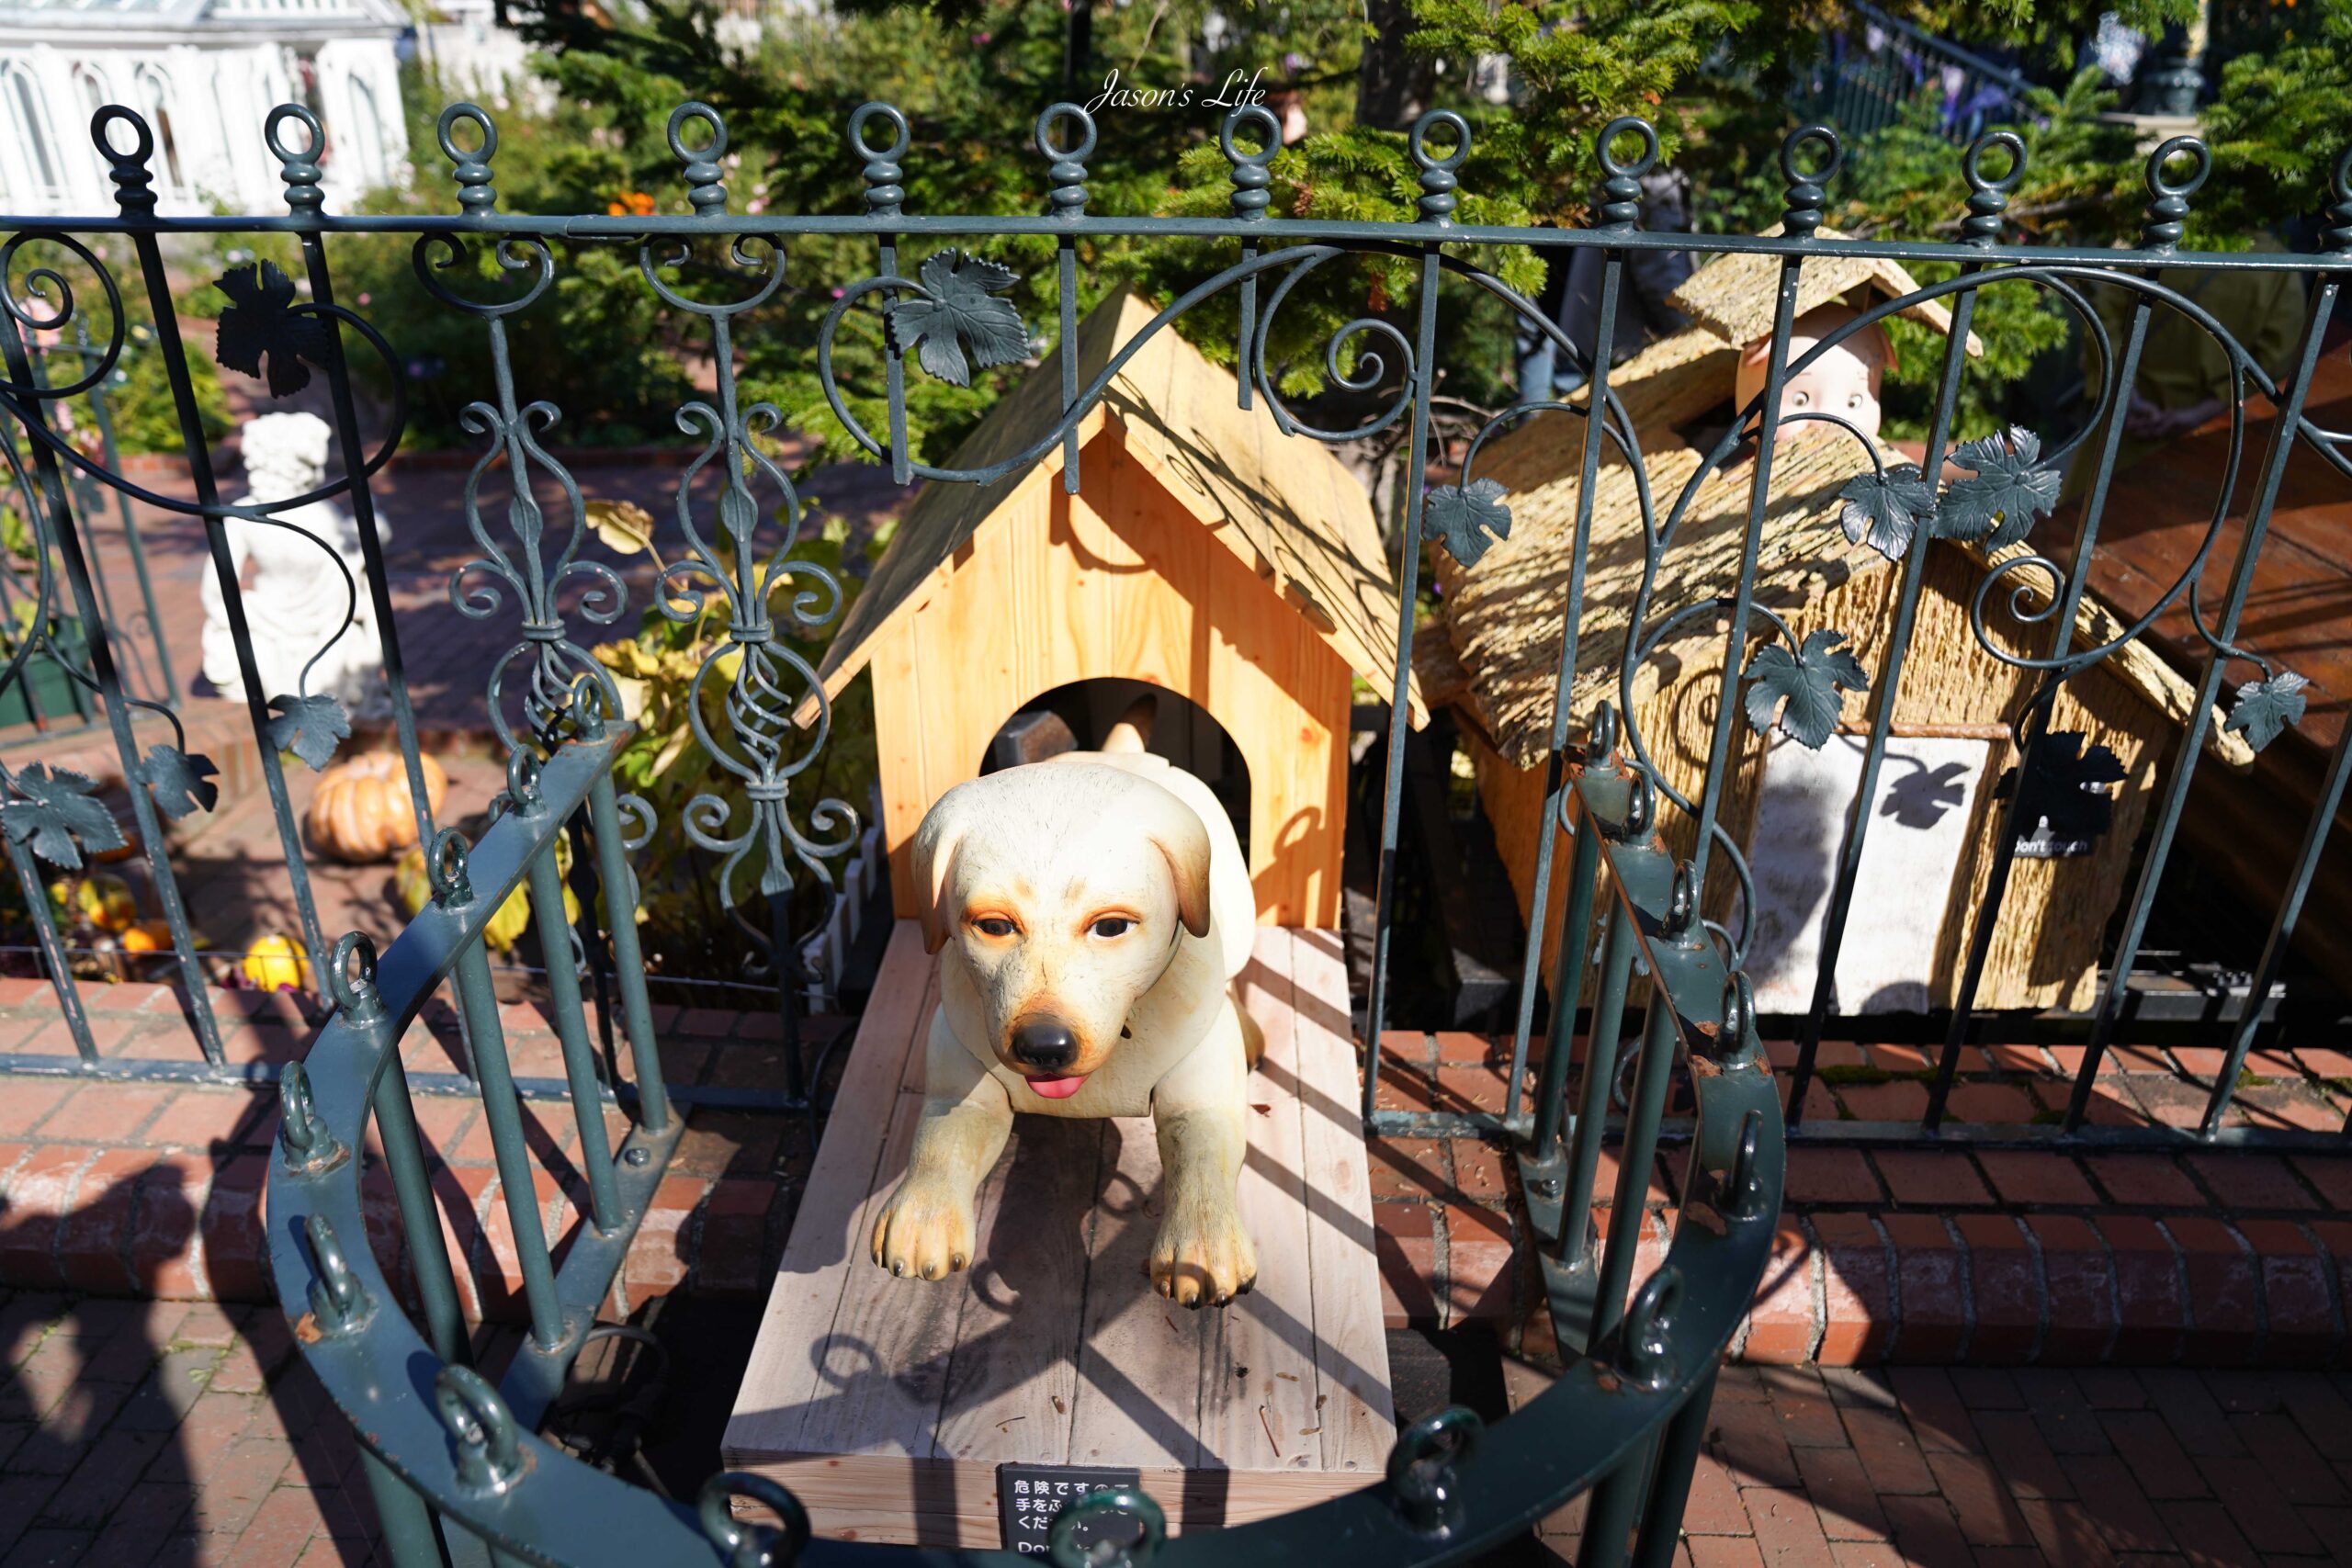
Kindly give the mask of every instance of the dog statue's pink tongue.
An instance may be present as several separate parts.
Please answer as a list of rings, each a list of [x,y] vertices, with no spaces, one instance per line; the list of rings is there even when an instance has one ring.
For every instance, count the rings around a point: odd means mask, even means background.
[[[1057,1100],[1069,1098],[1076,1093],[1085,1081],[1083,1076],[1055,1078],[1031,1078],[1027,1080],[1029,1087],[1036,1093],[1044,1097]]]

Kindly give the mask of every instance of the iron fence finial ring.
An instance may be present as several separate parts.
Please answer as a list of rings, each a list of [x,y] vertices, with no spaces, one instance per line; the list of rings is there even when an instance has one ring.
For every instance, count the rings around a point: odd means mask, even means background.
[[[2210,148],[2198,136],[2183,135],[2167,139],[2148,156],[2143,175],[2150,197],[2142,231],[2143,247],[2161,252],[2173,250],[2186,233],[2186,220],[2190,210],[2189,197],[2203,185],[2213,165]],[[2192,159],[2193,170],[2185,180],[2174,181],[2165,173],[2173,159],[2186,153]]]
[[[787,1568],[796,1562],[811,1536],[812,1527],[805,1506],[792,1491],[767,1477],[746,1472],[721,1472],[706,1481],[697,1495],[695,1506],[698,1522],[707,1539],[724,1554],[729,1568]],[[782,1529],[741,1521],[732,1517],[728,1501],[737,1495],[752,1498],[766,1507],[782,1521]]]
[[[848,122],[846,135],[851,151],[865,163],[865,199],[870,212],[878,217],[894,218],[901,215],[905,193],[902,184],[904,171],[899,162],[910,148],[910,130],[906,116],[894,106],[879,101],[870,101],[853,112]],[[887,120],[894,135],[889,146],[877,151],[865,142],[865,127],[877,117]]]
[[[495,125],[489,113],[472,103],[459,102],[446,107],[436,121],[435,139],[444,155],[452,162],[461,212],[471,217],[485,216],[494,209],[496,198],[491,163],[499,144]],[[481,145],[470,152],[460,148],[455,139],[455,127],[463,121],[477,125],[481,134]]]
[[[1140,1487],[1123,1486],[1092,1490],[1064,1507],[1055,1518],[1048,1537],[1048,1552],[1057,1568],[1142,1568],[1166,1541],[1165,1511]],[[1136,1540],[1124,1544],[1098,1541],[1091,1546],[1080,1544],[1078,1532],[1090,1521],[1108,1516],[1130,1519],[1139,1528]]]
[[[302,104],[286,103],[272,108],[265,122],[265,143],[281,164],[281,178],[286,186],[288,209],[298,217],[316,215],[323,207],[322,171],[319,160],[326,146],[325,131],[317,116]],[[300,151],[287,147],[282,130],[288,121],[300,122],[308,131],[307,144]]]
[[[1097,145],[1097,130],[1091,116],[1082,106],[1064,100],[1049,106],[1038,115],[1034,127],[1034,142],[1039,153],[1050,161],[1081,162],[1092,154]],[[1051,132],[1057,121],[1073,118],[1081,129],[1077,144],[1066,150],[1053,146]]]
[[[524,1475],[528,1462],[511,1413],[491,1384],[469,1368],[445,1364],[435,1378],[435,1408],[456,1448],[458,1488],[475,1496],[503,1495]]]
[[[1678,941],[1689,938],[1697,926],[1698,898],[1692,863],[1686,858],[1677,863],[1663,920],[1664,932]]]
[[[1784,138],[1779,154],[1780,168],[1789,183],[1784,193],[1783,233],[1798,237],[1811,237],[1820,224],[1826,195],[1826,184],[1838,174],[1842,163],[1843,146],[1833,128],[1815,122],[1800,128]],[[1799,151],[1808,143],[1818,143],[1827,149],[1827,157],[1819,168],[1807,172],[1799,162]]]
[[[1719,1205],[1732,1218],[1747,1219],[1757,1216],[1761,1190],[1760,1167],[1763,1119],[1761,1111],[1751,1109],[1742,1118],[1740,1136],[1732,1165],[1718,1193]]]
[[[381,1016],[381,1005],[375,983],[378,956],[371,938],[360,931],[347,931],[334,943],[323,977],[326,990],[338,1008],[354,1022],[370,1022]]]
[[[697,100],[688,100],[672,112],[664,132],[671,152],[683,163],[683,177],[689,183],[688,202],[698,217],[723,216],[727,209],[727,195],[720,161],[726,153],[729,140],[721,115],[713,107]],[[684,141],[684,130],[689,122],[701,122],[710,130],[710,141],[699,148],[689,148]]]
[[[154,149],[153,133],[142,117],[120,105],[107,105],[96,111],[89,126],[94,145],[110,160],[120,160],[144,164],[151,159]],[[133,149],[125,153],[111,142],[110,131],[116,124],[128,124],[132,127],[137,140]]]
[[[1719,1059],[1728,1059],[1740,1054],[1744,1048],[1746,1034],[1754,1012],[1752,985],[1745,970],[1735,970],[1725,980],[1721,1005],[1721,1017],[1715,1054]]]
[[[279,1089],[281,1111],[278,1140],[289,1168],[306,1175],[317,1175],[340,1165],[347,1152],[317,1114],[306,1071],[301,1062],[288,1062],[281,1077]]]
[[[1098,138],[1092,117],[1080,105],[1065,102],[1051,105],[1038,116],[1034,128],[1034,141],[1039,153],[1050,161],[1048,201],[1055,218],[1072,221],[1083,217],[1087,197],[1085,159],[1094,152]],[[1080,131],[1074,144],[1065,151],[1053,145],[1053,127],[1061,120],[1075,120]]]
[[[1469,1408],[1456,1404],[1413,1424],[1399,1433],[1386,1461],[1386,1480],[1409,1524],[1421,1535],[1442,1537],[1452,1534],[1463,1522],[1463,1505],[1457,1490],[1456,1465],[1475,1454],[1484,1432],[1484,1420]]]
[[[910,147],[910,126],[904,113],[889,103],[875,100],[864,104],[853,112],[848,121],[847,135],[852,151],[869,164],[880,162],[896,163],[907,154]],[[865,140],[865,127],[876,118],[884,118],[892,130],[893,139],[886,148],[872,148]]]
[[[474,896],[468,874],[469,844],[461,830],[452,827],[439,829],[426,853],[426,868],[435,905],[445,908],[470,903]]]
[[[1613,178],[1638,179],[1654,168],[1660,155],[1661,145],[1658,134],[1653,124],[1642,117],[1629,115],[1616,118],[1604,126],[1595,141],[1596,158],[1605,175]],[[1616,141],[1628,132],[1640,135],[1644,149],[1630,164],[1619,160],[1611,150]]]
[[[1280,121],[1272,110],[1261,103],[1239,106],[1226,117],[1220,127],[1218,136],[1220,150],[1228,162],[1237,165],[1252,165],[1262,169],[1283,146]],[[1246,153],[1238,149],[1236,135],[1245,125],[1255,126],[1261,132],[1261,145],[1256,152]]]
[[[1419,171],[1419,183],[1422,193],[1417,200],[1419,220],[1441,227],[1451,226],[1457,203],[1455,193],[1459,183],[1455,173],[1466,160],[1473,141],[1467,121],[1456,112],[1442,109],[1427,112],[1415,122],[1408,136],[1409,152]],[[1431,152],[1427,142],[1430,130],[1441,127],[1452,130],[1455,140],[1452,152],[1441,157]]]
[[[1779,154],[1779,164],[1785,179],[1793,184],[1804,183],[1821,186],[1833,177],[1841,170],[1844,152],[1843,142],[1834,127],[1815,121],[1794,130],[1783,139]],[[1826,160],[1820,167],[1807,172],[1797,162],[1800,150],[1808,143],[1815,143],[1826,149]]]
[[[1598,228],[1627,232],[1638,227],[1641,211],[1641,178],[1656,165],[1661,146],[1654,125],[1636,116],[1621,116],[1606,124],[1595,140],[1595,154],[1606,176],[1601,184]],[[1630,164],[1617,158],[1612,150],[1614,143],[1627,133],[1640,136],[1643,149]]]
[[[538,784],[540,765],[537,755],[527,748],[519,746],[510,753],[505,771],[508,798],[516,809],[527,812],[537,807],[540,797]]]
[[[1673,1381],[1672,1323],[1684,1290],[1681,1269],[1669,1263],[1662,1267],[1643,1284],[1628,1309],[1622,1326],[1615,1364],[1629,1382],[1645,1390],[1660,1389]]]
[[[1589,764],[1606,764],[1616,751],[1618,735],[1618,721],[1613,705],[1604,699],[1597,704],[1588,726],[1589,733],[1585,754]]]
[[[1972,189],[2007,192],[2015,188],[2024,175],[2026,164],[2026,148],[2017,132],[2004,130],[1986,133],[1973,141],[1963,157],[1963,175]],[[2007,171],[1997,179],[1986,176],[1983,171],[1983,161],[1986,153],[1996,150],[2005,151],[2010,154],[2010,163]]]
[[[106,105],[92,116],[89,131],[95,147],[107,164],[109,177],[115,186],[118,207],[126,214],[152,215],[158,201],[153,189],[153,175],[149,166],[155,146],[153,132],[141,117],[119,105]],[[128,153],[116,147],[111,139],[112,128],[120,123],[127,123],[134,129],[134,146]]]
[[[1990,246],[1999,240],[2003,216],[2007,205],[2007,194],[2022,180],[2026,165],[2026,151],[2022,140],[2013,131],[1996,130],[1977,138],[1963,156],[1962,173],[1971,191],[1966,203],[1969,214],[1961,224],[1963,242],[1979,246]],[[2009,166],[1999,179],[1985,176],[1983,166],[1985,154],[1997,149],[2009,154]]]
[[[461,101],[446,106],[436,120],[436,141],[444,155],[458,164],[475,160],[486,162],[494,156],[499,141],[494,122],[488,112],[475,104]],[[483,140],[478,147],[469,151],[459,148],[454,140],[454,127],[460,122],[470,122],[480,130]]]
[[[1452,110],[1437,109],[1422,114],[1409,131],[1408,142],[1410,152],[1416,164],[1425,171],[1437,170],[1451,174],[1459,169],[1470,152],[1472,141],[1470,128],[1463,116]],[[1428,135],[1430,130],[1441,127],[1451,130],[1455,135],[1455,144],[1451,152],[1442,156],[1432,153],[1428,147]]]
[[[2146,186],[2152,196],[2185,197],[2195,194],[2210,175],[2212,165],[2212,153],[2201,138],[2192,134],[2183,134],[2167,139],[2148,156],[2144,175]],[[2194,163],[2194,172],[2184,181],[2175,182],[2166,177],[2165,171],[2172,160],[2182,153],[2189,153]]]
[[[306,1219],[304,1229],[319,1274],[310,1286],[309,1298],[313,1321],[322,1335],[336,1336],[363,1329],[372,1318],[375,1303],[354,1273],[338,1238],[325,1214],[314,1211]]]
[[[697,100],[688,100],[673,110],[665,128],[665,138],[673,155],[683,162],[716,161],[726,153],[729,140],[723,118],[716,109]],[[699,121],[707,126],[711,133],[711,141],[701,148],[688,148],[684,140],[684,130],[688,121]]]
[[[314,160],[324,148],[324,132],[318,117],[304,105],[286,103],[274,107],[265,120],[265,141],[272,154],[284,164]],[[293,150],[285,145],[282,134],[284,124],[290,119],[300,122],[308,130],[309,140],[301,150]]]

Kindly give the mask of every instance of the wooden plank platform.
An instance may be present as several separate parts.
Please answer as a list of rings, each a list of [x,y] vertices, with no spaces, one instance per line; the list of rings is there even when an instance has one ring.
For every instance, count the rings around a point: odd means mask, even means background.
[[[995,1467],[1008,1461],[1131,1467],[1168,1512],[1171,1532],[1250,1522],[1378,1480],[1395,1429],[1344,971],[1336,933],[1262,928],[1240,983],[1245,1004],[1266,1033],[1265,1057],[1250,1081],[1251,1143],[1239,1198],[1261,1259],[1257,1289],[1226,1310],[1187,1311],[1153,1292],[1144,1264],[1159,1222],[1159,1155],[1149,1120],[1023,1117],[978,1200],[979,1256],[972,1269],[937,1283],[893,1278],[869,1261],[871,1218],[899,1179],[922,1102],[922,1043],[936,999],[934,971],[911,921],[898,925],[854,1050],[723,1441],[727,1464],[775,1477],[801,1496],[820,1535],[895,1543],[993,1546],[999,1540]]]

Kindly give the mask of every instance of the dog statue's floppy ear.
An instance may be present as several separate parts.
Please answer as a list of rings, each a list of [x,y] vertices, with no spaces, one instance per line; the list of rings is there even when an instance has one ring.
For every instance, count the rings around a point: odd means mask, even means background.
[[[922,820],[911,844],[914,878],[921,907],[918,913],[926,953],[935,955],[945,943],[955,924],[952,913],[944,908],[946,884],[957,847],[965,830],[957,787],[942,795]]]
[[[1209,835],[1195,811],[1171,792],[1147,781],[1143,793],[1153,798],[1143,830],[1167,861],[1174,887],[1180,918],[1184,930],[1195,938],[1207,935],[1211,922],[1210,885],[1211,852]]]

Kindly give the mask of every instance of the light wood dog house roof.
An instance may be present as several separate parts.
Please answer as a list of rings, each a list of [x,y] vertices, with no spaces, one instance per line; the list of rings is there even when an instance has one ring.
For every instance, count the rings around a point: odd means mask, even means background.
[[[1135,458],[1193,519],[1277,592],[1350,668],[1385,694],[1393,687],[1398,602],[1368,496],[1357,479],[1319,440],[1283,434],[1260,398],[1250,412],[1237,407],[1237,378],[1207,359],[1170,327],[1156,332],[1125,365],[1078,427],[1080,447],[1110,425]],[[1036,458],[986,484],[933,482],[917,496],[825,656],[818,674],[829,694],[836,695],[867,662],[876,633],[924,601],[926,585],[953,572],[985,522],[1022,488],[1059,475],[1065,447],[1057,441]],[[1057,368],[1048,363],[1035,369],[981,423],[945,466],[961,470],[989,467],[1032,445],[1057,419],[1063,392]],[[1078,328],[1078,378],[1089,384],[1156,314],[1148,304],[1123,289],[1098,306]],[[1427,718],[1417,687],[1410,698],[1416,724]]]

